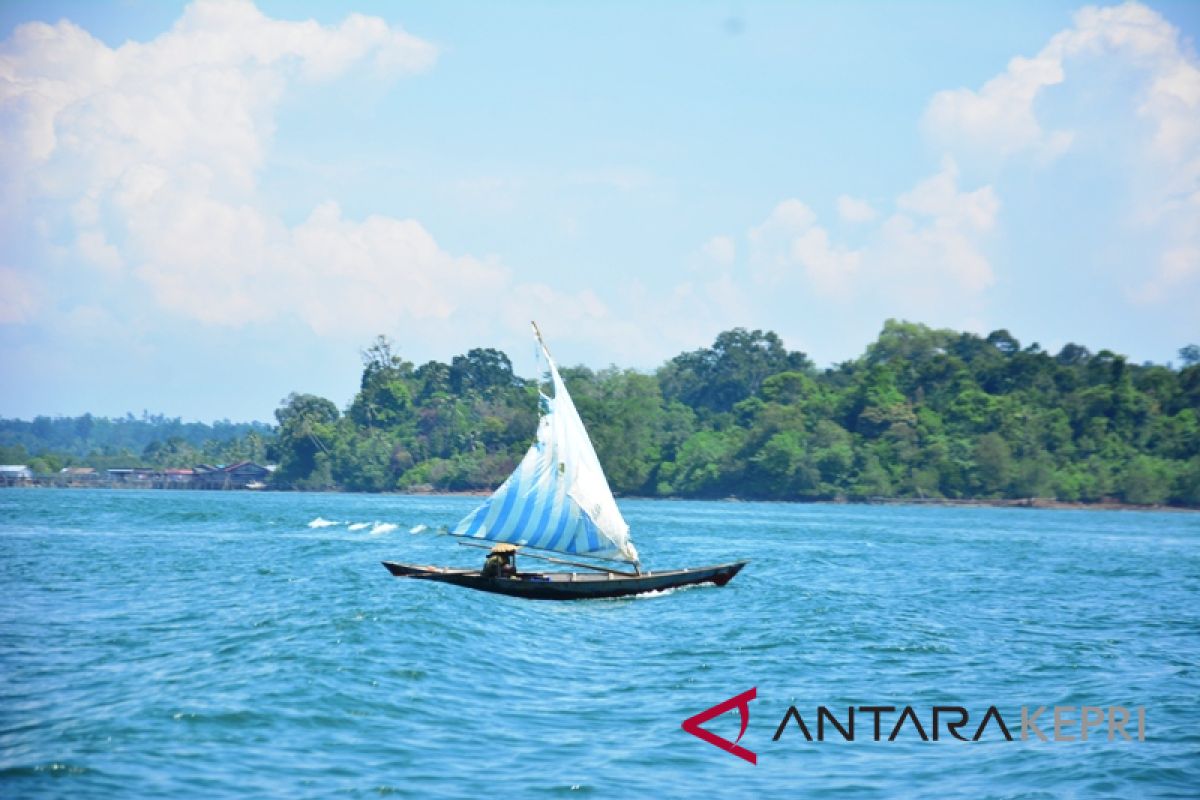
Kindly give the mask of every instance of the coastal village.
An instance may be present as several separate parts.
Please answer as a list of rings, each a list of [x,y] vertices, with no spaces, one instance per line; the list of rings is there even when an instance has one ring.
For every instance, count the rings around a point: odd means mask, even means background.
[[[154,489],[257,490],[266,488],[271,477],[277,469],[276,465],[261,465],[248,460],[228,465],[202,464],[185,468],[163,468],[124,467],[99,470],[92,467],[66,467],[56,473],[36,474],[27,465],[0,465],[0,486],[9,487],[123,488]]]

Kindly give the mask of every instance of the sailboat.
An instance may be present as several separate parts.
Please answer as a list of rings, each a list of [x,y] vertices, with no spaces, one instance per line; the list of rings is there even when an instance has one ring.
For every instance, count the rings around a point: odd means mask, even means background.
[[[488,549],[507,564],[505,570],[464,569],[382,562],[395,577],[438,582],[488,592],[532,599],[559,600],[620,597],[707,583],[724,586],[746,565],[746,561],[694,568],[645,572],[585,428],[537,326],[532,324],[540,355],[545,360],[552,396],[539,391],[540,413],[536,439],[510,477],[484,502],[447,531],[463,544]],[[525,558],[583,568],[590,572],[516,570],[516,554]],[[585,562],[538,555],[529,551],[551,552],[590,560]],[[595,562],[619,564],[624,568],[602,566]]]

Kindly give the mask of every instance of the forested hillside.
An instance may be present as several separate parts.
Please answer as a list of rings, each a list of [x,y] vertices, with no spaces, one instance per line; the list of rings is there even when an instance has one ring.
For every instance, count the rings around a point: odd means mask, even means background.
[[[86,465],[100,468],[138,466],[182,466],[202,462],[213,463],[265,459],[267,444],[273,437],[273,426],[261,422],[235,423],[225,420],[212,423],[188,422],[158,414],[143,413],[139,418],[130,414],[116,418],[97,417],[87,413],[78,417],[37,417],[31,421],[0,419],[0,464],[28,464],[38,473],[54,472],[65,466]]]
[[[811,500],[840,498],[1049,498],[1087,502],[1108,499],[1137,504],[1200,505],[1200,348],[1181,349],[1182,367],[1132,364],[1116,353],[1069,344],[1055,354],[1021,344],[1003,329],[984,337],[890,320],[862,357],[826,370],[816,369],[805,354],[787,350],[775,333],[737,329],[721,333],[711,347],[679,355],[651,374],[613,368],[598,371],[576,366],[562,371],[615,491],[631,495]],[[291,394],[276,413],[279,425],[272,452],[280,461],[280,486],[378,491],[419,487],[453,490],[492,488],[505,478],[530,444],[536,425],[537,383],[516,377],[505,353],[479,348],[445,363],[410,364],[382,336],[365,353],[360,389],[345,413],[324,397]]]
[[[1053,355],[999,330],[985,337],[890,320],[860,358],[820,371],[804,353],[787,350],[775,333],[737,329],[721,333],[710,347],[676,356],[652,374],[614,368],[561,370],[616,492],[628,495],[806,500],[888,498],[1050,498],[1069,501],[1200,506],[1200,347],[1182,348],[1179,367],[1131,363],[1116,353],[1069,344]],[[168,467],[241,461],[278,462],[277,488],[368,490],[489,490],[505,479],[535,436],[538,382],[516,376],[504,352],[477,348],[446,363],[411,364],[382,336],[364,351],[360,388],[346,409],[314,395],[291,394],[276,412],[277,428],[260,423],[186,423],[163,416],[0,420],[0,463],[29,463],[36,473],[54,472],[67,465]]]

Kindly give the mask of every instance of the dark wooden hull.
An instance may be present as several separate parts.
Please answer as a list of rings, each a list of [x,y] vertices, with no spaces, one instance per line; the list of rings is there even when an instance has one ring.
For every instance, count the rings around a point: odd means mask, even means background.
[[[394,576],[439,582],[476,590],[531,599],[562,600],[622,597],[705,583],[724,586],[748,563],[742,561],[707,567],[647,573],[627,576],[603,573],[551,572],[523,572],[513,577],[484,578],[478,570],[461,570],[422,565],[412,565],[390,562],[382,563]]]

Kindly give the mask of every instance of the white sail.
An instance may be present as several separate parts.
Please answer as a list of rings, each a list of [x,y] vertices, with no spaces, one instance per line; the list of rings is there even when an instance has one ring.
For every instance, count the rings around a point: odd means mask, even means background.
[[[546,360],[553,389],[553,398],[540,392],[541,412],[536,440],[514,472],[485,503],[461,520],[452,532],[458,535],[534,547],[558,552],[639,563],[638,555],[629,538],[629,528],[620,513],[586,430],[554,363],[534,325],[542,355]]]

